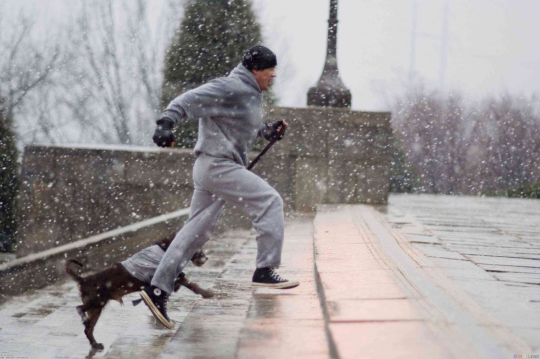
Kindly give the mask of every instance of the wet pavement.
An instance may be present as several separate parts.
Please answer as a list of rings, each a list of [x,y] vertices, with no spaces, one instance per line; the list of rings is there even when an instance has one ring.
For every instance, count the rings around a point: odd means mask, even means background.
[[[83,326],[74,307],[81,304],[77,288],[74,282],[70,281],[62,284],[49,286],[29,295],[18,296],[0,306],[0,358],[156,358],[167,346],[175,332],[166,329],[158,323],[144,305],[132,306],[131,301],[140,298],[136,293],[125,296],[123,306],[114,301],[109,302],[96,326],[94,333],[96,340],[105,346],[104,350],[92,350],[83,331]],[[226,264],[246,241],[255,236],[252,232],[245,231],[231,231],[206,244],[205,250],[209,257],[208,262],[200,268],[189,266],[185,271],[187,277],[204,288],[211,288]],[[177,330],[198,301],[208,301],[183,288],[178,292],[171,296],[169,304],[170,317]]]
[[[253,296],[240,337],[237,358],[304,358],[308,359],[329,358],[330,350],[327,344],[324,319],[315,281],[313,263],[313,218],[302,218],[288,223],[285,232],[286,241],[283,253],[283,264],[279,271],[280,275],[285,278],[297,279],[300,283],[299,287],[286,290],[281,290],[258,288],[253,292]],[[255,247],[252,241],[251,253],[245,252],[246,259],[254,258],[255,252]]]
[[[285,278],[294,278],[300,281],[300,287],[286,290],[251,288],[251,278],[255,265],[256,243],[253,239],[247,242],[224,268],[214,287],[218,294],[217,300],[198,302],[169,344],[160,358],[329,358],[324,328],[324,320],[316,290],[313,272],[313,231],[312,218],[307,217],[287,221],[285,232],[286,241],[284,245],[282,264],[278,273]]]
[[[374,358],[380,356],[383,350],[385,356],[396,358],[449,358],[459,356],[460,350],[454,350],[448,337],[440,331],[426,305],[425,300],[409,282],[385,251],[380,240],[371,227],[378,219],[373,217],[375,209],[365,206],[346,206],[327,205],[319,206],[315,224],[316,265],[324,297],[331,340],[335,348],[336,356],[343,358]]]
[[[320,205],[316,217],[298,214],[287,220],[281,276],[300,279],[301,286],[288,290],[251,288],[256,249],[255,231],[231,231],[206,245],[210,260],[204,267],[185,270],[189,279],[217,292],[213,299],[202,299],[184,289],[172,296],[169,313],[176,327],[171,332],[158,325],[144,304],[133,308],[129,300],[138,298],[136,294],[125,297],[125,306],[111,301],[95,329],[95,338],[106,346],[102,351],[91,350],[75,308],[80,302],[75,284],[70,282],[53,285],[34,293],[14,298],[0,306],[0,358],[359,358],[456,358],[460,357],[507,358],[540,354],[540,201],[493,198],[447,197],[420,195],[392,195],[388,206],[339,205]]]
[[[386,216],[392,227],[400,233],[408,245],[413,257],[421,257],[426,260],[422,266],[429,273],[436,273],[452,283],[456,290],[456,300],[475,312],[481,325],[505,347],[510,355],[540,353],[540,200],[492,198],[436,196],[429,195],[391,196]]]

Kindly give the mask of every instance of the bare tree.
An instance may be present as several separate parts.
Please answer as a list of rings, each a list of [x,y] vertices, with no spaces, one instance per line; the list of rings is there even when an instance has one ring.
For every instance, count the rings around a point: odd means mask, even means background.
[[[60,46],[49,41],[37,41],[33,38],[34,22],[22,13],[12,20],[4,18],[6,13],[0,7],[0,25],[2,29],[0,33],[0,75],[0,95],[5,101],[3,105],[6,117],[12,117],[28,97],[37,90],[49,84],[52,73],[56,67],[61,56]]]
[[[143,144],[148,142],[152,121],[160,110],[160,93],[163,44],[167,37],[160,33],[152,34],[148,17],[148,1],[140,0],[120,3],[109,0],[87,0],[82,3],[78,11],[71,38],[73,63],[67,70],[68,75],[65,84],[68,91],[62,101],[66,107],[70,118],[86,136],[85,142],[119,143],[126,144]]]
[[[534,96],[528,99],[507,94],[499,97],[492,97],[479,102],[467,104],[460,93],[445,95],[421,85],[407,91],[393,102],[392,107],[394,128],[406,158],[414,168],[417,175],[417,191],[444,194],[504,194],[508,189],[521,185],[540,181],[540,120],[538,102]]]
[[[180,13],[174,0],[167,1],[155,27],[150,23],[149,2],[144,0],[125,1],[99,0],[84,0],[71,6],[68,24],[59,28],[55,38],[65,46],[58,48],[57,62],[51,63],[46,85],[36,88],[27,98],[26,104],[20,108],[20,123],[26,123],[22,132],[23,143],[70,143],[149,144],[154,121],[161,111],[160,105],[162,73],[164,51],[173,34],[170,18]]]
[[[473,181],[473,186],[480,188],[485,192],[492,193],[497,193],[518,185],[540,181],[540,174],[538,170],[540,163],[540,117],[537,112],[534,99],[519,98],[507,94],[503,96],[487,98],[480,106],[480,110],[476,111],[472,120],[475,124],[473,136],[478,140],[478,144],[474,148],[476,170],[480,175],[480,180]]]

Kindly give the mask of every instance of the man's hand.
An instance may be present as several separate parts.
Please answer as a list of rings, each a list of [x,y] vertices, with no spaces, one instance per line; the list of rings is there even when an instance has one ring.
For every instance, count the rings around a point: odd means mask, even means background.
[[[158,146],[163,147],[172,147],[175,143],[175,139],[174,135],[172,131],[174,125],[173,121],[167,118],[162,118],[156,122],[157,127],[153,136],[153,140]]]
[[[288,125],[284,120],[279,120],[274,122],[266,124],[266,128],[263,135],[269,141],[275,140],[279,140],[283,139],[285,135],[286,129]]]

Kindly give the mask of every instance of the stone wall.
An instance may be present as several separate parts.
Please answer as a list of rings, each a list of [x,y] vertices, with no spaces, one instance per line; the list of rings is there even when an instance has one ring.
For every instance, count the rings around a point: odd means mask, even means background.
[[[191,172],[194,159],[191,150],[163,149],[151,147],[107,146],[70,146],[27,146],[24,151],[19,209],[18,256],[27,255],[189,206],[192,188]],[[285,119],[290,125],[285,139],[277,143],[257,165],[255,171],[279,191],[284,199],[286,211],[313,211],[317,203],[386,203],[388,195],[391,135],[390,114],[351,111],[347,109],[309,108],[304,109],[271,107],[267,114],[267,121]],[[232,207],[220,222],[227,227],[249,225],[248,218]],[[250,159],[254,158],[258,153],[250,153]]]
[[[26,146],[23,156],[21,186],[19,202],[19,226],[17,242],[17,255],[22,256],[71,242],[188,206],[191,192],[191,168],[194,161],[190,151],[132,147],[102,146],[98,148],[65,146]]]
[[[287,194],[291,196],[293,209],[312,212],[318,203],[362,203],[383,204],[387,202],[389,185],[392,132],[390,122],[391,114],[386,112],[359,112],[346,109],[311,107],[307,108],[292,108],[272,107],[267,116],[268,122],[284,118],[290,125],[286,138],[277,147],[274,153],[278,152],[288,160],[284,168],[290,185]],[[276,165],[277,157],[272,156],[271,161]]]

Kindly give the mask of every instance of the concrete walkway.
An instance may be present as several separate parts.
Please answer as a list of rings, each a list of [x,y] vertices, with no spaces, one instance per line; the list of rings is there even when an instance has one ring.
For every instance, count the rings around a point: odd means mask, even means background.
[[[392,196],[390,205],[379,207],[359,205],[320,205],[316,217],[297,215],[287,220],[283,264],[278,273],[285,277],[298,278],[302,285],[290,290],[253,289],[250,284],[256,252],[255,233],[251,231],[230,232],[206,245],[210,260],[203,268],[189,268],[186,275],[204,287],[212,287],[217,293],[216,297],[205,301],[184,289],[172,296],[170,313],[176,327],[170,332],[159,325],[144,306],[132,307],[129,303],[136,295],[125,298],[126,306],[110,303],[96,328],[95,335],[106,346],[102,352],[90,349],[74,307],[78,305],[77,290],[73,282],[51,286],[33,294],[14,298],[0,307],[0,357],[55,358],[377,358],[504,358],[535,357],[540,347],[540,294],[539,277],[540,241],[537,217],[540,212],[540,201],[424,196]]]
[[[467,311],[475,315],[475,320],[511,357],[531,353],[540,354],[540,201],[536,200],[419,195],[409,196],[392,196],[385,219],[409,254],[421,264],[426,273],[447,283],[447,293]]]

